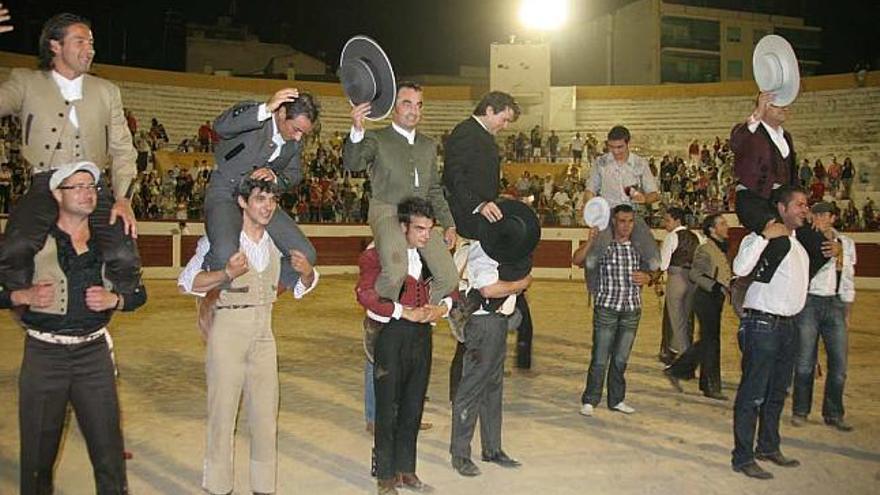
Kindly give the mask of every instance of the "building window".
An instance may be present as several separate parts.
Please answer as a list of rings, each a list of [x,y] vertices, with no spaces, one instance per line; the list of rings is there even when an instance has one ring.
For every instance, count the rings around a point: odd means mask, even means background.
[[[743,62],[740,60],[727,60],[727,80],[741,80],[743,77]]]
[[[737,26],[727,26],[727,42],[733,43],[737,43],[741,42],[741,28]]]
[[[661,82],[695,83],[700,82],[715,82],[720,81],[720,57],[716,55],[687,53],[661,52]]]
[[[661,48],[670,48],[692,49],[716,52],[720,50],[720,25],[719,21],[689,18],[665,16],[661,20]]]
[[[755,29],[753,32],[753,46],[757,44],[762,38],[770,33],[768,30],[764,29]]]

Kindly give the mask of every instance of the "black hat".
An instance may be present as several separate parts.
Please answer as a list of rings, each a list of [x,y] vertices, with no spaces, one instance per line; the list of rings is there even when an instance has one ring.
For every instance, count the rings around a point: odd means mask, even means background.
[[[370,102],[372,107],[366,119],[373,120],[380,120],[387,116],[394,104],[396,93],[396,85],[394,73],[389,59],[378,43],[366,36],[359,35],[349,39],[342,50],[338,74],[345,93],[353,105]]]
[[[503,215],[502,219],[493,223],[484,220],[479,223],[478,236],[482,247],[488,256],[500,263],[514,263],[529,257],[537,246],[541,234],[541,230],[538,218],[529,206],[519,201],[513,200],[500,200],[497,204]]]

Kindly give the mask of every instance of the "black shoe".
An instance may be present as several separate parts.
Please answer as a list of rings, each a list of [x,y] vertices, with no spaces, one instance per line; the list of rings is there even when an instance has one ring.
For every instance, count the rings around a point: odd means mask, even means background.
[[[711,391],[707,392],[704,392],[703,395],[708,398],[721,401],[727,401],[728,397],[719,391]]]
[[[840,431],[849,432],[853,430],[853,426],[845,422],[843,418],[825,418],[825,424],[833,427]]]
[[[736,472],[740,472],[749,477],[762,480],[766,480],[773,479],[773,474],[765,470],[754,461],[739,467],[735,466],[732,468]]]
[[[796,467],[800,465],[799,461],[795,459],[785,457],[781,452],[777,452],[772,454],[767,454],[755,453],[755,458],[759,460],[765,461],[769,461],[779,466],[786,467]]]
[[[514,468],[522,466],[520,462],[510,457],[504,452],[504,451],[500,450],[495,453],[490,455],[484,452],[482,455],[482,462],[491,462],[507,468]]]
[[[672,373],[671,368],[668,367],[663,370],[664,375],[675,390],[680,393],[684,392],[683,388],[679,382],[679,378]]]
[[[480,475],[481,473],[480,469],[474,464],[470,458],[464,457],[452,456],[452,466],[461,476],[472,477]]]

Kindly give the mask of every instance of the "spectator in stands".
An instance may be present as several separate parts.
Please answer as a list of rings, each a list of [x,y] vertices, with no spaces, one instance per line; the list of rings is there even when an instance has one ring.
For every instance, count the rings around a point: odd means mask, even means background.
[[[168,143],[169,139],[164,127],[156,118],[152,118],[151,121],[150,135],[156,144],[157,147],[159,142]]]
[[[857,230],[861,227],[860,223],[859,212],[855,205],[855,201],[849,200],[847,208],[843,211],[843,221],[845,230]]]
[[[128,128],[133,137],[137,134],[138,124],[134,114],[131,110],[124,109],[124,113],[126,120]]]
[[[807,158],[805,158],[802,162],[798,175],[802,187],[807,188],[812,184],[813,171]]]
[[[827,169],[828,183],[828,188],[832,196],[836,196],[838,191],[842,168],[834,155]]]
[[[579,132],[576,133],[570,145],[570,149],[573,160],[575,164],[581,164],[584,147],[584,141]]]
[[[555,163],[558,157],[559,151],[559,138],[552,129],[550,135],[547,140],[547,145],[550,161],[551,163]]]
[[[214,132],[209,121],[207,121],[199,127],[198,132],[199,151],[205,153],[213,152],[213,140]]]
[[[841,172],[841,181],[843,188],[842,199],[851,199],[852,185],[855,175],[855,169],[850,157],[845,157]]]
[[[220,270],[239,248],[239,234],[241,230],[241,212],[234,195],[242,176],[248,174],[253,179],[273,182],[282,191],[295,187],[302,178],[300,159],[303,137],[310,133],[319,116],[318,102],[309,93],[301,93],[294,88],[284,88],[277,92],[265,103],[246,101],[235,104],[215,119],[213,128],[221,140],[214,153],[216,168],[212,174],[205,200],[206,231],[211,247],[205,258],[205,270]],[[281,282],[284,288],[293,288],[299,279],[299,273],[292,268],[290,256],[291,251],[299,251],[311,265],[316,262],[316,254],[313,246],[285,211],[277,209],[267,226],[268,233],[282,254]]]
[[[825,190],[826,190],[824,182],[819,179],[818,177],[814,177],[813,182],[810,187],[810,192],[809,203],[812,204],[823,201],[825,194]]]
[[[531,161],[535,162],[539,161],[542,156],[542,145],[543,141],[542,130],[539,125],[535,125],[530,132],[530,142],[532,150]]]
[[[863,205],[863,220],[866,230],[870,231],[877,230],[878,227],[878,223],[876,215],[876,209],[875,204],[873,198],[869,198],[867,202]]]
[[[10,210],[10,205],[12,189],[12,172],[7,163],[0,163],[0,213],[8,214]]]
[[[827,173],[825,168],[821,159],[817,159],[814,166],[813,170],[813,174],[816,179],[822,182],[826,180]]]

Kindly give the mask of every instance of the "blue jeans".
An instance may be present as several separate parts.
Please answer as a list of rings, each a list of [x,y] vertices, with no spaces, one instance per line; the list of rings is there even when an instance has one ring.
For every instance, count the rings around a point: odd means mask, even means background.
[[[811,410],[815,367],[817,359],[818,338],[821,336],[826,349],[828,366],[825,385],[822,414],[825,419],[838,419],[844,417],[843,392],[846,378],[848,339],[845,322],[845,303],[836,296],[822,296],[808,295],[805,307],[797,317],[797,348],[796,352],[793,397],[793,415],[808,416]]]
[[[732,461],[733,467],[740,467],[754,461],[754,453],[771,454],[778,453],[780,444],[779,423],[788,388],[791,384],[793,369],[795,341],[794,318],[782,318],[763,315],[747,314],[741,321],[738,333],[738,341],[742,356],[742,376],[736,396],[734,407],[734,447]],[[759,417],[757,448],[755,448],[755,431]]]
[[[628,360],[636,335],[642,309],[631,311],[621,311],[595,306],[593,318],[593,344],[591,361],[587,375],[586,387],[582,395],[581,403],[595,406],[600,402],[607,369],[608,406],[612,407],[625,400],[626,384],[624,376]]]
[[[364,375],[364,415],[366,422],[374,423],[375,421],[376,403],[374,381],[374,365],[369,360],[365,360]]]

